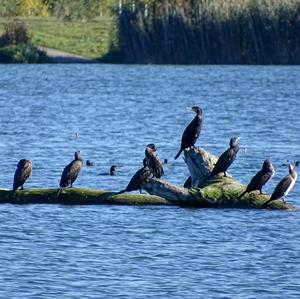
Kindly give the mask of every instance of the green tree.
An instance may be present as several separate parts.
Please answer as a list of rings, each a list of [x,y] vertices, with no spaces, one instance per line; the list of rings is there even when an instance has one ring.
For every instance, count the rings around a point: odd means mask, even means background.
[[[19,9],[20,15],[27,16],[49,16],[50,13],[49,8],[49,4],[46,3],[41,0],[21,0]]]
[[[0,16],[7,17],[17,16],[19,13],[19,8],[20,0],[0,0]]]

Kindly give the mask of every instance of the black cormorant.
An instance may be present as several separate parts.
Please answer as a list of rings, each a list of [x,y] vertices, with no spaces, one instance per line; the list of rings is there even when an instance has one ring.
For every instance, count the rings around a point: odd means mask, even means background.
[[[296,163],[294,167],[290,164],[288,165],[289,173],[289,174],[282,179],[275,188],[269,200],[264,203],[263,206],[267,205],[270,202],[284,197],[288,195],[288,194],[294,186],[297,179],[297,173],[295,170],[295,168],[299,166],[300,162],[296,162]]]
[[[236,156],[239,150],[239,144],[238,144],[240,137],[235,137],[230,139],[230,147],[226,151],[222,153],[214,167],[209,177],[207,178],[209,179],[218,174],[222,172],[224,172],[224,176],[226,177],[227,176],[226,172],[227,170],[236,158]]]
[[[266,159],[264,162],[261,170],[256,173],[256,174],[251,180],[246,189],[239,197],[239,198],[243,197],[246,193],[249,193],[256,190],[260,191],[261,194],[262,192],[262,188],[268,181],[272,179],[272,178],[275,174],[275,170],[270,160]]]
[[[76,179],[80,171],[83,164],[83,161],[80,155],[80,151],[76,151],[75,154],[75,159],[65,167],[62,173],[60,183],[60,189],[57,195],[58,196],[63,188],[68,187],[72,187],[74,182]]]
[[[145,165],[135,173],[129,182],[126,188],[126,189],[123,190],[115,194],[120,194],[126,192],[130,192],[136,190],[140,190],[140,193],[142,193],[142,185],[148,178],[152,177],[152,174],[149,168],[146,163],[147,163],[145,158],[143,161],[143,165]]]
[[[31,176],[32,172],[32,162],[28,160],[24,159],[22,159],[18,162],[17,167],[17,168],[15,172],[13,186],[13,191],[17,191],[20,187],[22,191],[23,190],[23,186],[27,179]]]
[[[195,145],[196,141],[199,136],[201,131],[202,119],[202,110],[199,106],[195,106],[191,108],[191,111],[194,111],[196,114],[195,118],[192,121],[186,128],[183,133],[181,143],[181,147],[175,158],[176,159],[178,158],[183,150],[189,147],[191,147]]]
[[[164,174],[163,166],[162,165],[156,153],[157,149],[156,145],[154,144],[148,144],[145,150],[145,155],[146,163],[152,173],[155,178],[161,178]]]

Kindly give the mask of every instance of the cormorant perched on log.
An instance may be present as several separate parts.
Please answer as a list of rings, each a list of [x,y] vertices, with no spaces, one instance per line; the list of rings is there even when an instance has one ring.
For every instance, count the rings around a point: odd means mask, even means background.
[[[27,179],[31,176],[32,172],[32,162],[28,160],[24,159],[22,159],[18,162],[17,167],[17,168],[14,175],[13,190],[14,191],[18,190],[20,187],[22,191],[23,190],[23,186]]]
[[[235,137],[230,139],[230,147],[226,151],[222,153],[208,178],[209,179],[218,174],[222,172],[224,172],[224,176],[226,177],[227,176],[226,172],[227,170],[236,158],[236,156],[239,150],[239,144],[238,144],[240,137]]]
[[[262,194],[262,188],[268,181],[272,179],[272,178],[275,174],[275,170],[270,160],[269,161],[268,159],[264,161],[262,169],[255,174],[255,175],[247,186],[246,190],[240,195],[238,199],[242,198],[246,193],[249,193],[256,190],[260,191],[260,194]]]
[[[164,174],[163,166],[162,165],[156,153],[157,149],[156,145],[154,144],[148,144],[145,150],[145,154],[146,162],[147,165],[155,178],[161,178]]]
[[[297,179],[297,173],[295,170],[295,168],[299,166],[300,162],[298,161],[297,161],[294,167],[290,164],[288,165],[289,173],[289,174],[282,179],[275,188],[269,200],[264,203],[263,206],[267,205],[270,202],[284,197],[288,195],[288,194],[294,186]]]
[[[183,133],[181,143],[181,147],[175,158],[176,159],[178,158],[183,150],[187,148],[192,147],[195,145],[196,141],[199,136],[201,131],[202,121],[202,110],[199,106],[195,106],[191,108],[191,111],[194,111],[196,114],[195,118],[192,121],[186,128]]]
[[[60,193],[62,189],[63,188],[68,187],[70,186],[71,188],[78,175],[80,171],[83,164],[83,161],[80,155],[80,151],[76,151],[75,154],[75,159],[65,167],[62,173],[60,183],[60,188],[58,193],[57,195],[58,197]]]
[[[142,185],[148,178],[152,177],[152,174],[149,168],[146,163],[147,163],[146,158],[144,158],[143,163],[144,166],[135,173],[129,182],[126,188],[115,194],[121,194],[125,192],[130,192],[136,190],[140,190],[140,193],[142,193]]]

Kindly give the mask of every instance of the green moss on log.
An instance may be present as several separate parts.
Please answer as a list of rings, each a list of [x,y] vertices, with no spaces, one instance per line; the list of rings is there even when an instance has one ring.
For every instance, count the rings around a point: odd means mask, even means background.
[[[57,197],[58,189],[53,188],[51,189],[26,189],[17,191],[13,193],[9,190],[0,190],[0,203],[25,204],[54,204],[77,205],[99,205],[103,204],[108,205],[173,205],[165,199],[156,196],[133,194],[122,194],[116,195],[116,193],[102,190],[79,188],[71,188],[63,189],[58,198]]]
[[[276,209],[293,210],[294,208],[293,206],[281,200],[276,200],[271,202],[266,206],[263,205],[266,201],[270,199],[270,195],[265,193],[261,194],[257,191],[245,194],[242,198],[238,198],[247,187],[236,180],[230,177],[225,177],[221,175],[218,175],[201,188],[196,188],[189,190],[195,199],[195,201],[199,206],[206,207],[227,208],[225,207],[234,208],[257,208]]]

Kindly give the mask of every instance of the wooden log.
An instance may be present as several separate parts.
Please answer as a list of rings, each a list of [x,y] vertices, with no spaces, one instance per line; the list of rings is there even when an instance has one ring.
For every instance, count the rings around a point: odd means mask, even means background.
[[[281,200],[277,200],[272,202],[266,206],[262,205],[271,197],[267,194],[261,194],[257,191],[249,194],[245,194],[242,198],[238,199],[239,196],[247,187],[231,177],[225,177],[221,174],[217,175],[208,181],[206,179],[212,169],[217,158],[202,148],[196,148],[185,151],[185,159],[192,178],[192,186],[197,186],[190,189],[182,188],[171,184],[162,180],[154,179],[150,179],[144,184],[144,188],[148,193],[162,197],[175,204],[175,205],[196,207],[205,208],[234,208],[277,209],[294,210],[293,206]]]
[[[10,190],[0,190],[0,203],[23,204],[53,204],[76,205],[153,205],[173,205],[165,199],[155,196],[143,194],[123,194],[117,195],[113,192],[101,190],[78,188],[64,188],[57,199],[58,188],[52,188],[50,189],[29,189],[19,190],[14,193]]]
[[[57,198],[58,188],[46,189],[30,189],[20,190],[13,193],[11,190],[0,190],[0,204],[8,203],[15,204],[53,204],[76,205],[169,205],[173,205],[206,208],[235,208],[278,209],[293,210],[293,206],[280,200],[276,200],[266,206],[262,205],[271,197],[267,194],[261,194],[258,192],[253,192],[245,195],[240,199],[237,198],[247,187],[231,177],[225,177],[219,174],[207,182],[206,178],[212,170],[217,158],[202,148],[195,148],[185,151],[185,159],[192,178],[193,186],[197,186],[190,189],[180,187],[163,180],[157,179],[150,179],[145,182],[143,188],[152,195],[144,195],[130,193],[122,194],[101,190],[78,188],[64,188]]]

